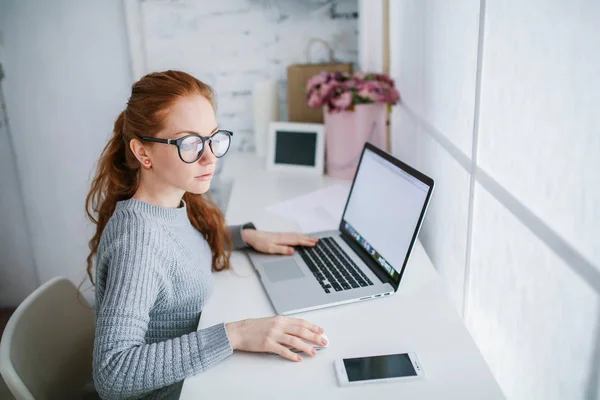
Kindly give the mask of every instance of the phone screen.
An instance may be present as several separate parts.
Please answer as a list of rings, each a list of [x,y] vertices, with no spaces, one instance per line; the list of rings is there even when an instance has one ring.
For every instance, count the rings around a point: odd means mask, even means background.
[[[390,378],[413,376],[417,375],[408,354],[393,354],[387,355],[359,358],[343,359],[349,382]]]

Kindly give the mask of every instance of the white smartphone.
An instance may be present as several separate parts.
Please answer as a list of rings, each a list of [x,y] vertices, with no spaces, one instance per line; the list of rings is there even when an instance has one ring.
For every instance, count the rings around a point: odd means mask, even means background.
[[[336,360],[334,365],[339,385],[343,386],[370,383],[411,380],[424,378],[425,374],[420,362],[415,353],[405,353],[401,354],[394,354]]]

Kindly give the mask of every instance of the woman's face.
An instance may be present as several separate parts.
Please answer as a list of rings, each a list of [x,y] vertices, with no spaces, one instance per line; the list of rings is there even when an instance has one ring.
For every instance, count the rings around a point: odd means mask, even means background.
[[[204,148],[201,158],[190,164],[183,162],[179,156],[177,146],[162,144],[154,144],[147,149],[152,165],[153,173],[164,183],[190,193],[201,194],[208,191],[216,166],[217,159],[212,152],[207,141]],[[165,117],[165,128],[155,137],[167,139],[178,139],[191,133],[196,133],[202,136],[207,137],[217,130],[217,124],[213,107],[207,99],[200,95],[192,95],[177,100],[168,110]]]

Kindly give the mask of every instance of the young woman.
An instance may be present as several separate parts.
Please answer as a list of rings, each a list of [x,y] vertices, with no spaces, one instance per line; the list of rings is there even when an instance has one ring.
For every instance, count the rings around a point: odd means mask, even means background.
[[[96,232],[90,243],[91,252],[88,258],[88,273],[96,288],[96,330],[93,371],[96,388],[102,398],[177,398],[183,380],[212,366],[238,350],[254,352],[271,352],[293,361],[300,361],[301,357],[287,349],[292,346],[310,355],[316,354],[313,347],[300,339],[321,345],[323,329],[303,320],[278,316],[220,324],[196,331],[204,304],[213,289],[212,271],[228,269],[231,249],[248,246],[265,253],[293,254],[293,246],[315,246],[316,239],[295,233],[279,234],[256,231],[253,225],[226,227],[223,214],[201,195],[208,191],[218,158],[227,154],[233,134],[217,126],[213,92],[210,87],[189,75],[178,71],[148,74],[134,85],[126,109],[119,115],[114,126],[114,134],[104,150],[85,205],[88,215],[96,225]],[[95,263],[95,280],[91,273]]]

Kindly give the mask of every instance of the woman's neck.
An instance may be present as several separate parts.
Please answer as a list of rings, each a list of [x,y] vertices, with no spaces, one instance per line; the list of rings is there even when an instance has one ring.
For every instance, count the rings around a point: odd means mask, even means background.
[[[142,177],[139,187],[133,196],[133,198],[153,205],[168,208],[177,208],[181,206],[181,201],[186,191],[168,185],[162,185],[148,182]]]

